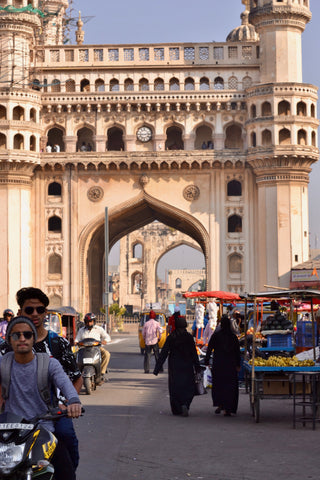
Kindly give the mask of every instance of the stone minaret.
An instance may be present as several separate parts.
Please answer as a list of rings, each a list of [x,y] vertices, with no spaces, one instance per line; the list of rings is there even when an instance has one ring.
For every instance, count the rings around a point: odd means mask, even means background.
[[[261,64],[259,84],[247,89],[248,101],[248,119],[247,123],[248,145],[248,159],[256,176],[257,188],[256,219],[256,255],[260,259],[257,275],[259,287],[264,288],[262,279],[266,279],[267,284],[277,286],[288,285],[291,267],[309,258],[308,184],[312,164],[318,159],[317,138],[318,122],[316,118],[317,88],[302,83],[301,34],[311,17],[308,0],[249,0],[249,20],[255,27],[260,37],[259,51]]]
[[[62,45],[64,41],[64,31],[66,11],[69,5],[69,0],[40,0],[41,5],[42,9],[47,15],[43,23],[42,34],[40,38],[40,42],[45,45]]]

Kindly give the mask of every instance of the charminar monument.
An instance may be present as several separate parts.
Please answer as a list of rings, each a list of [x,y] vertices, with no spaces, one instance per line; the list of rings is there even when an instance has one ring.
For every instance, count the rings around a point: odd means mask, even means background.
[[[241,23],[220,43],[85,45],[84,21],[78,16],[75,44],[65,42],[69,0],[0,0],[1,81],[0,86],[0,187],[1,223],[0,248],[1,261],[0,309],[16,307],[15,294],[20,287],[34,285],[46,291],[53,305],[71,305],[80,311],[98,311],[103,304],[104,280],[105,210],[108,206],[110,248],[123,237],[156,220],[188,236],[205,257],[207,289],[220,289],[238,292],[262,289],[265,284],[288,287],[291,268],[309,259],[308,184],[312,164],[318,160],[317,135],[317,87],[302,83],[301,36],[311,16],[308,0],[238,0]]]

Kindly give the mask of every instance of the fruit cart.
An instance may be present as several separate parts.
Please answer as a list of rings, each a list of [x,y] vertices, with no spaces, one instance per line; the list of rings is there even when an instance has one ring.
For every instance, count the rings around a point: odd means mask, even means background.
[[[260,400],[268,398],[284,399],[293,398],[293,422],[295,427],[297,418],[305,425],[307,421],[311,421],[314,429],[320,404],[320,365],[316,364],[315,344],[316,340],[313,333],[313,359],[305,361],[300,361],[294,356],[290,358],[281,356],[280,352],[293,350],[292,335],[289,331],[262,332],[268,336],[268,344],[266,348],[272,354],[267,360],[256,357],[255,336],[257,329],[257,316],[255,312],[254,317],[253,346],[251,360],[245,362],[246,382],[246,389],[249,394],[251,412],[256,422],[260,422]],[[311,313],[312,325],[314,325],[313,305],[320,303],[320,291],[310,290],[285,290],[287,291],[265,292],[247,295],[247,298],[254,302],[254,309],[256,313],[258,302],[275,299],[288,307],[288,311],[292,312],[294,303],[301,299],[305,302],[309,302]],[[298,407],[302,407],[302,416],[297,417]],[[311,408],[311,414],[305,413]]]

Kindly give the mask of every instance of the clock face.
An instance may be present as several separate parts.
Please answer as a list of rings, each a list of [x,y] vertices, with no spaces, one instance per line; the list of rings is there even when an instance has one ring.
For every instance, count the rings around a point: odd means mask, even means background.
[[[152,136],[152,132],[150,128],[146,126],[143,126],[139,128],[137,132],[137,137],[139,141],[143,142],[147,142],[151,140]]]

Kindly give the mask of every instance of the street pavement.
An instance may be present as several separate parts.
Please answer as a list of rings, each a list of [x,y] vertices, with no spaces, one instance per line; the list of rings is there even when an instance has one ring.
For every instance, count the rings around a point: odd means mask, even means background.
[[[112,335],[112,344],[107,346],[111,354],[109,381],[100,387],[91,396],[81,393],[81,400],[86,410],[84,416],[74,422],[80,443],[80,463],[77,475],[78,480],[261,480],[303,480],[319,478],[319,452],[320,424],[314,432],[309,423],[305,428],[299,423],[294,431],[292,425],[292,400],[261,400],[261,423],[255,423],[250,413],[249,396],[241,388],[238,415],[230,418],[214,414],[210,392],[206,395],[194,398],[188,418],[172,416],[169,403],[167,381],[167,369],[157,377],[151,374],[143,374],[143,357],[140,353],[136,334]]]

